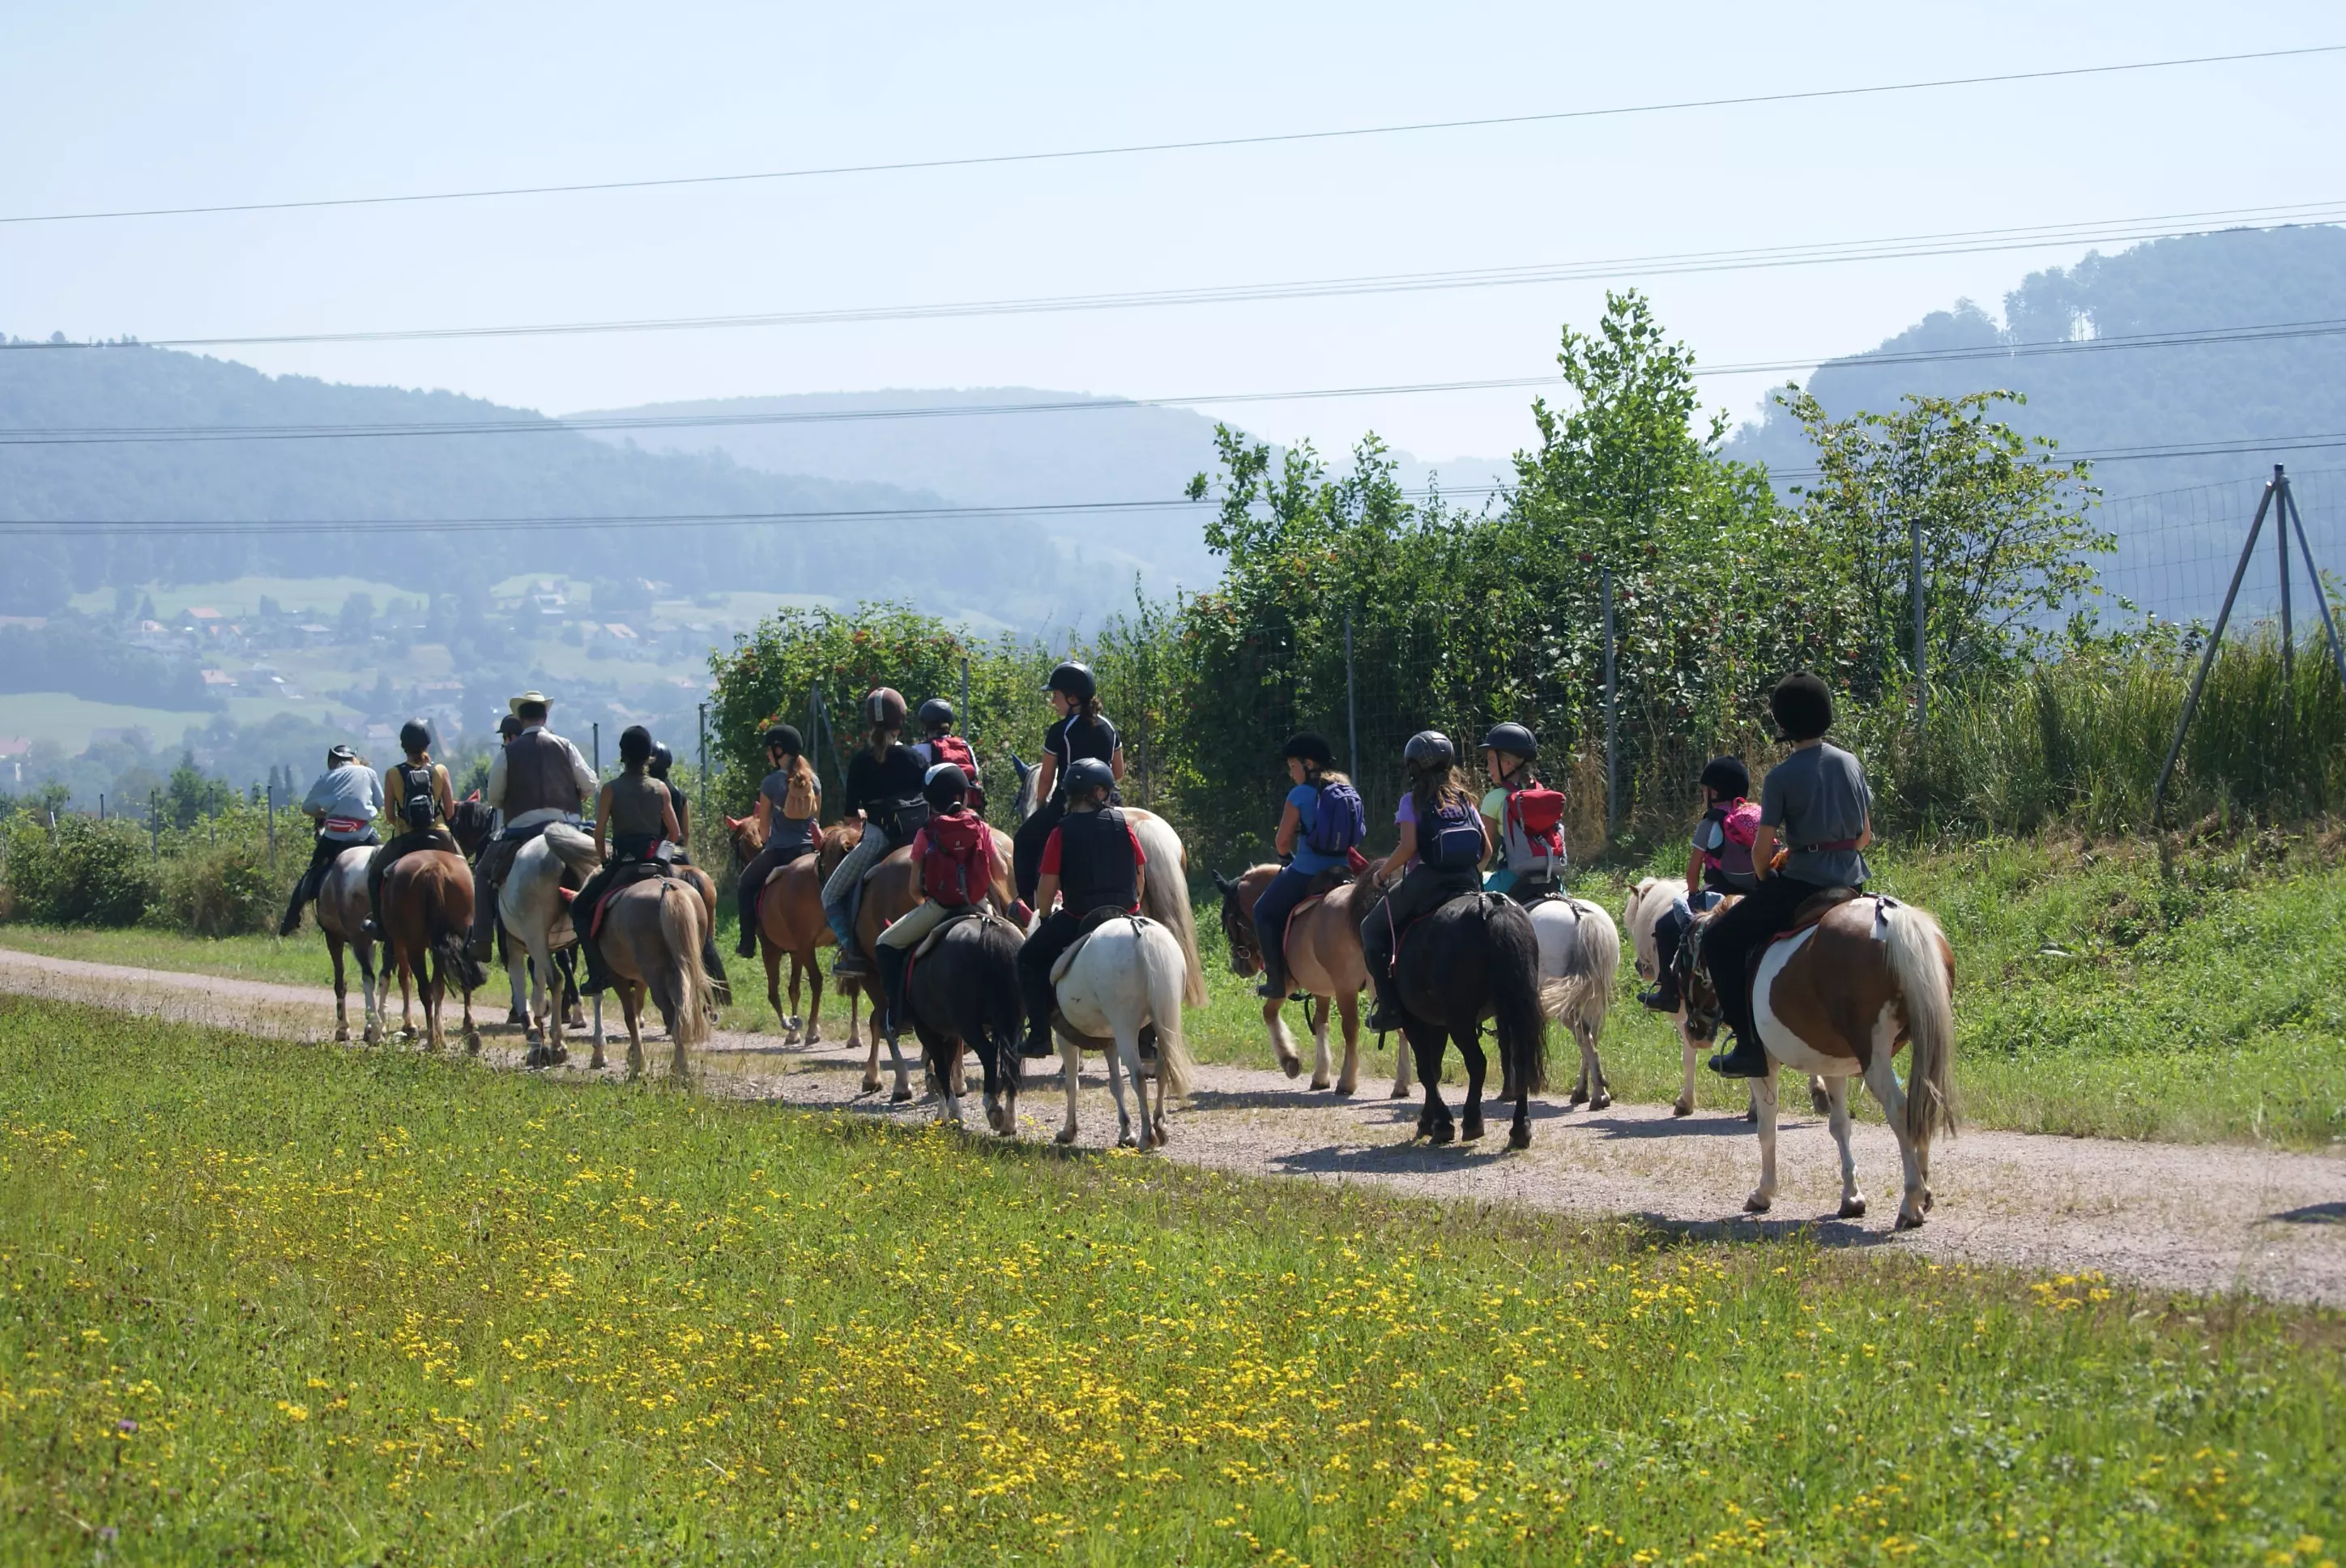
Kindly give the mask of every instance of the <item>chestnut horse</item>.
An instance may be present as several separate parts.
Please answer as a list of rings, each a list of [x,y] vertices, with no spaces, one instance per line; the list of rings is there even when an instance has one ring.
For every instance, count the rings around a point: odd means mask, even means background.
[[[478,1054],[481,1039],[472,1013],[472,991],[485,983],[485,973],[465,951],[474,902],[471,868],[459,853],[426,849],[401,857],[383,881],[383,905],[377,921],[385,932],[390,965],[399,972],[405,1031],[412,1038],[411,977],[422,993],[425,1019],[425,1048],[437,1052],[444,1047],[441,1004],[452,977],[462,993],[464,1041],[468,1052]]]
[[[707,1043],[715,1004],[714,986],[702,963],[702,949],[709,932],[708,903],[697,881],[681,874],[689,868],[668,867],[663,874],[633,881],[607,894],[598,914],[598,946],[610,972],[629,1036],[628,1073],[640,1077],[645,1066],[641,1038],[641,1019],[647,997],[658,1007],[674,1049],[673,1073],[680,1080],[688,1073],[688,1047]]]
[[[1778,937],[1761,952],[1753,983],[1753,1012],[1761,1041],[1773,1063],[1822,1077],[1829,1095],[1831,1126],[1841,1164],[1841,1218],[1862,1217],[1868,1206],[1857,1184],[1850,1135],[1848,1079],[1861,1074],[1881,1105],[1900,1148],[1904,1185],[1896,1228],[1919,1227],[1933,1200],[1928,1182],[1933,1134],[1954,1129],[1949,1075],[1954,1043],[1952,1012],[1953,966],[1951,947],[1937,922],[1924,911],[1878,894],[1864,894],[1830,908],[1821,919]],[[1716,992],[1702,962],[1702,939],[1715,915],[1698,918],[1677,963],[1691,1033],[1704,1039],[1715,1033],[1719,1018]],[[1761,1180],[1745,1205],[1747,1212],[1767,1213],[1776,1193],[1776,1074],[1754,1081],[1761,1156]],[[1907,1082],[1902,1092],[1893,1060],[1901,1045],[1912,1045]]]
[[[1331,1061],[1328,1023],[1331,1003],[1340,1014],[1344,1044],[1343,1064],[1333,1084],[1337,1095],[1352,1095],[1357,1088],[1361,993],[1369,982],[1358,926],[1372,895],[1365,884],[1357,881],[1340,885],[1323,897],[1301,905],[1288,924],[1286,957],[1290,986],[1314,998],[1306,1013],[1316,1046],[1311,1089],[1329,1089]],[[1234,973],[1250,978],[1263,972],[1262,943],[1253,919],[1253,905],[1281,868],[1272,863],[1250,868],[1234,881],[1216,873],[1215,880],[1223,895],[1221,920]],[[1290,1078],[1300,1075],[1300,1062],[1282,1019],[1286,997],[1262,999],[1262,1015],[1277,1061]],[[1396,1050],[1397,1072],[1391,1097],[1405,1098],[1413,1090],[1413,1052],[1404,1044]]]
[[[819,1023],[823,982],[818,950],[837,941],[823,915],[821,894],[822,879],[816,852],[801,855],[770,874],[760,892],[757,921],[770,1001],[783,1028],[783,1044],[820,1044]],[[726,818],[738,871],[765,847],[767,836],[755,816],[740,819]],[[790,965],[790,1008],[785,1013],[781,998],[781,966],[786,956]],[[802,1019],[798,1010],[802,979],[811,988],[809,1010]]]

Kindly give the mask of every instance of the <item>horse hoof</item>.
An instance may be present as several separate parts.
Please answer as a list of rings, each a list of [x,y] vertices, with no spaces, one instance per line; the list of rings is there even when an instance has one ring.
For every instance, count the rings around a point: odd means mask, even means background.
[[[1076,1141],[1076,1132],[1074,1127],[1066,1127],[1055,1135],[1054,1143],[1062,1145],[1071,1145]]]
[[[1280,1065],[1286,1076],[1291,1080],[1300,1076],[1301,1073],[1301,1064],[1299,1057],[1287,1057],[1281,1059]]]
[[[1920,1214],[1911,1214],[1902,1209],[1895,1222],[1895,1228],[1900,1231],[1921,1228],[1924,1223],[1924,1217]]]
[[[1600,1092],[1590,1100],[1589,1108],[1593,1111],[1602,1111],[1607,1109],[1614,1103],[1609,1092]]]
[[[1934,1204],[1934,1196],[1931,1189],[1926,1187],[1923,1192],[1922,1201],[1922,1207],[1926,1212],[1932,1209]]]
[[[1531,1130],[1527,1125],[1521,1125],[1511,1127],[1508,1143],[1509,1149],[1519,1151],[1526,1149],[1531,1145],[1532,1138]]]
[[[1675,1117],[1685,1117],[1693,1114],[1693,1105],[1683,1099],[1673,1103],[1671,1114]]]
[[[1743,1207],[1746,1213],[1757,1215],[1768,1213],[1771,1207],[1771,1200],[1755,1194],[1748,1199]]]
[[[891,1092],[891,1104],[902,1104],[913,1099],[913,1092],[908,1087],[900,1087]]]
[[[1412,1096],[1410,1091],[1406,1086],[1398,1084],[1389,1092],[1389,1098],[1395,1100],[1403,1100]]]
[[[1868,1203],[1862,1197],[1844,1200],[1840,1206],[1837,1217],[1843,1219],[1853,1219],[1862,1218],[1867,1214]]]
[[[1311,1089],[1315,1092],[1327,1092],[1331,1086],[1330,1083],[1324,1078],[1315,1077],[1310,1085]]]
[[[1741,1119],[1748,1124],[1756,1124],[1759,1118],[1758,1112],[1756,1106],[1748,1106]]]
[[[482,1048],[482,1040],[477,1029],[467,1030],[464,1037],[467,1054],[478,1055]]]
[[[510,1011],[505,1022],[507,1027],[527,1028],[529,1023],[528,1016],[524,1010],[515,1009]]]
[[[1437,1145],[1446,1145],[1455,1140],[1456,1131],[1453,1125],[1445,1123],[1435,1125],[1427,1135],[1429,1143]]]
[[[1131,1132],[1127,1131],[1119,1135],[1117,1141],[1117,1147],[1129,1149],[1137,1147],[1136,1137]]]
[[[1460,1134],[1461,1141],[1470,1142],[1480,1140],[1484,1135],[1485,1127],[1480,1119],[1470,1118],[1464,1122]]]
[[[1585,1088],[1576,1087],[1570,1097],[1569,1105],[1577,1106],[1589,1102],[1590,1096]]]
[[[1829,1094],[1811,1085],[1810,1098],[1813,1113],[1820,1115],[1830,1115],[1831,1105]]]
[[[333,1044],[348,1044],[350,1037],[350,1033],[346,1025],[342,1025],[337,1028],[332,1037]]]

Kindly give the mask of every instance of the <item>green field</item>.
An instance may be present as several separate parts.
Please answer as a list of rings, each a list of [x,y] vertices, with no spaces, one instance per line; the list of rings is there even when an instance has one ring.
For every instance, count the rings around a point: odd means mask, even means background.
[[[1466,1210],[1209,1174],[1130,1156],[1076,1156],[637,1086],[556,1083],[416,1054],[323,1050],[9,998],[0,1003],[0,1492],[10,1561],[1041,1561],[1108,1563],[2327,1562],[2344,1481],[2339,1319],[2238,1304],[2137,1298],[2092,1278],[2031,1280],[1780,1243],[1685,1244],[1636,1227]]]

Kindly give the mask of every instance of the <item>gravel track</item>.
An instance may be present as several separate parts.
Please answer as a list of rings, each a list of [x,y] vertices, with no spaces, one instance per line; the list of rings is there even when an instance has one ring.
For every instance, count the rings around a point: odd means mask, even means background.
[[[1780,1125],[1780,1186],[1773,1214],[1755,1221],[1739,1209],[1758,1175],[1757,1145],[1739,1118],[1710,1113],[1676,1121],[1666,1105],[1617,1105],[1600,1114],[1536,1104],[1533,1149],[1506,1154],[1503,1115],[1482,1144],[1435,1149],[1409,1142],[1416,1105],[1389,1100],[1391,1060],[1366,1064],[1363,1093],[1346,1101],[1268,1070],[1202,1065],[1191,1106],[1173,1116],[1167,1156],[1215,1168],[1338,1183],[1367,1183],[1420,1196],[1602,1217],[1636,1217],[1690,1234],[1734,1238],[1806,1233],[1826,1247],[1882,1247],[1942,1260],[2061,1273],[2098,1272],[2145,1287],[2195,1293],[2239,1291],[2282,1300],[2346,1308],[2346,1157],[2234,1145],[2188,1145],[1969,1131],[1934,1148],[1935,1209],[1923,1230],[1893,1233],[1899,1179],[1895,1142],[1877,1119],[1855,1127],[1858,1170],[1872,1211],[1864,1220],[1839,1221],[1837,1163],[1822,1117],[1787,1114]],[[332,1033],[330,991],[100,964],[0,950],[0,991],[94,1004],[281,1038],[322,1041]],[[862,1054],[834,1046],[783,1047],[771,1036],[720,1033],[698,1059],[698,1081],[710,1092],[916,1121],[937,1114],[933,1101],[896,1106],[860,1090]],[[1044,1142],[1057,1130],[1065,1105],[1056,1064],[1039,1064],[1020,1100],[1021,1138]],[[1087,1061],[1080,1096],[1081,1145],[1097,1150],[1115,1141],[1116,1115],[1096,1059]],[[499,1025],[484,1029],[484,1062],[518,1067],[517,1034]],[[963,1115],[984,1136],[973,1075]],[[653,1074],[666,1074],[667,1044],[646,1042]],[[625,1038],[612,1007],[614,1073],[624,1060]],[[479,1019],[503,1018],[503,983]],[[1787,1079],[1786,1111],[1803,1102]],[[554,1075],[589,1077],[576,1065]]]

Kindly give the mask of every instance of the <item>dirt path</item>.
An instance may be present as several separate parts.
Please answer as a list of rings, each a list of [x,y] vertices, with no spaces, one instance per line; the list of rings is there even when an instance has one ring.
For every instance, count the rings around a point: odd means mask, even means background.
[[[1482,1145],[1433,1149],[1408,1143],[1416,1107],[1384,1098],[1388,1077],[1349,1103],[1267,1071],[1207,1065],[1191,1109],[1174,1116],[1170,1157],[1219,1168],[1382,1186],[1426,1196],[1519,1204],[1575,1214],[1637,1216],[1677,1227],[1729,1237],[1809,1231],[1823,1245],[1892,1247],[1937,1258],[2070,1274],[2092,1270],[2151,1287],[2197,1292],[2240,1289],[2280,1299],[2346,1307],[2346,1158],[2229,1145],[2178,1145],[1974,1131],[1939,1146],[1933,1174],[1937,1204],[1927,1227],[1901,1237],[1891,1230],[1899,1178],[1894,1142],[1877,1120],[1857,1126],[1858,1169],[1873,1213],[1862,1221],[1838,1221],[1836,1160],[1821,1117],[1787,1116],[1779,1144],[1782,1185],[1773,1215],[1755,1222],[1739,1210],[1757,1176],[1757,1147],[1741,1120],[1711,1114],[1675,1122],[1664,1105],[1618,1105],[1598,1114],[1535,1106],[1535,1145],[1523,1155],[1504,1153],[1504,1119]],[[0,950],[0,991],[87,1003],[286,1038],[324,1040],[332,1032],[331,993],[306,988],[103,965]],[[701,1061],[703,1085],[715,1092],[914,1120],[934,1115],[933,1103],[895,1107],[859,1093],[862,1055],[831,1047],[785,1048],[768,1036],[721,1033]],[[1048,1139],[1064,1113],[1056,1066],[1021,1096],[1022,1137]],[[1117,1122],[1102,1074],[1087,1066],[1081,1095],[1081,1143],[1096,1148],[1113,1142]],[[518,1065],[512,1033],[487,1030],[486,1059]],[[984,1127],[975,1093],[964,1098],[964,1116]],[[481,1019],[503,1018],[503,986]],[[665,1043],[647,1054],[664,1072]]]

